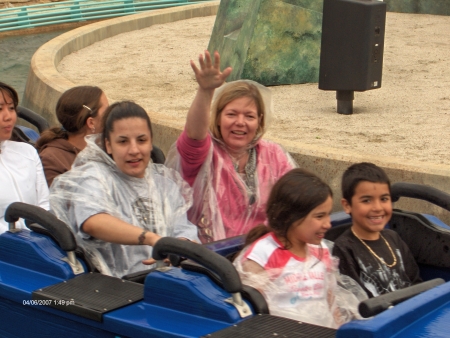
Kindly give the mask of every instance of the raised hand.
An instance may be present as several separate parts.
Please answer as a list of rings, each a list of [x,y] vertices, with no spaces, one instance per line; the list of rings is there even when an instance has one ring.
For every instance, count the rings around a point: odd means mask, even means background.
[[[202,54],[199,55],[199,61],[200,69],[195,65],[194,61],[190,61],[191,66],[195,74],[195,76],[200,88],[204,90],[212,90],[221,86],[225,81],[232,71],[231,67],[226,68],[222,73],[220,70],[220,55],[216,50],[214,53],[214,64],[212,61],[210,53],[206,49],[204,56],[204,58]]]

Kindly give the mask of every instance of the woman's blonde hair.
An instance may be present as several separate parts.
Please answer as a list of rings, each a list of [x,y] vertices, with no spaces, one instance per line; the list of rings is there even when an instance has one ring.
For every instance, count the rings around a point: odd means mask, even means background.
[[[214,138],[221,140],[223,139],[221,134],[219,125],[218,125],[221,114],[226,105],[235,100],[244,97],[252,99],[256,106],[259,120],[259,124],[256,133],[255,140],[259,139],[265,133],[265,122],[266,110],[262,95],[256,86],[246,81],[237,81],[224,85],[224,88],[219,89],[220,92],[215,99],[212,106],[210,130]]]

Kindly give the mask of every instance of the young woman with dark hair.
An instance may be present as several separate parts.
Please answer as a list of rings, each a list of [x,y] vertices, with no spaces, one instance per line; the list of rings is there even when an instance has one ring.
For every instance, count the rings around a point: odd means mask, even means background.
[[[86,137],[87,146],[78,155],[71,169],[55,179],[51,188],[50,200],[51,208],[58,218],[70,225],[77,238],[78,243],[85,248],[89,255],[94,258],[94,263],[101,272],[118,277],[146,269],[143,264],[151,264],[152,247],[161,236],[169,236],[198,241],[194,225],[187,220],[187,211],[192,203],[192,194],[190,188],[177,172],[162,165],[151,163],[152,137],[151,122],[145,110],[134,102],[119,102],[110,106],[105,113],[103,119],[103,133]]]

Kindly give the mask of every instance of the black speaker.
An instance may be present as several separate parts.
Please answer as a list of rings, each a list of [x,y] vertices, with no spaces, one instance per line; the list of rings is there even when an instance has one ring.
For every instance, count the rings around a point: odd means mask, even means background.
[[[325,90],[348,91],[363,91],[382,87],[381,86],[386,14],[386,3],[376,0],[324,0],[323,7],[323,15],[321,49],[319,79],[319,89]]]

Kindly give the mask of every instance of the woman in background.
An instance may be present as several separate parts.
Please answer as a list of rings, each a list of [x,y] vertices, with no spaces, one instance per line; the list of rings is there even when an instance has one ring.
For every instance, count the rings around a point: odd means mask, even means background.
[[[41,158],[48,186],[52,184],[54,178],[59,175],[69,170],[77,155],[86,145],[85,136],[102,132],[101,123],[101,119],[104,112],[109,106],[108,100],[105,94],[100,88],[93,86],[79,86],[70,89],[63,93],[59,99],[56,106],[56,117],[63,127],[55,127],[43,132],[36,144],[39,154]]]

